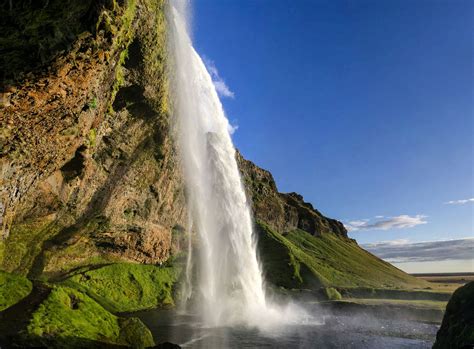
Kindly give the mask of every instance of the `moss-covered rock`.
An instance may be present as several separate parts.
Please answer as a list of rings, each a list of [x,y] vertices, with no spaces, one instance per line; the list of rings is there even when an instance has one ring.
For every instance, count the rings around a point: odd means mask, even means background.
[[[447,305],[442,324],[437,334],[435,343],[433,349],[470,348],[474,347],[474,282],[470,282],[455,291]]]
[[[338,290],[332,287],[328,287],[326,288],[325,289],[325,294],[328,300],[341,300],[342,298],[342,297]]]
[[[173,294],[173,287],[178,277],[179,269],[172,267],[161,267],[150,265],[144,265],[125,263],[119,263],[106,266],[78,274],[71,277],[65,281],[65,285],[77,288],[83,291],[110,310],[114,312],[130,312],[149,308],[174,305]]]
[[[33,314],[24,336],[26,341],[49,347],[82,347],[85,340],[97,344],[97,348],[102,346],[98,343],[109,344],[115,344],[140,348],[153,345],[153,341],[150,331],[137,319],[122,319],[109,312],[91,298],[78,290],[66,287],[55,287],[47,298]]]
[[[153,336],[147,327],[143,323],[140,319],[136,318],[121,318],[119,322],[121,330],[120,331],[119,342],[128,344],[134,348],[144,348],[154,346]]]
[[[32,283],[26,278],[22,276],[18,275],[11,274],[0,270],[0,312],[11,306],[15,304],[25,297],[31,292],[32,288]]]

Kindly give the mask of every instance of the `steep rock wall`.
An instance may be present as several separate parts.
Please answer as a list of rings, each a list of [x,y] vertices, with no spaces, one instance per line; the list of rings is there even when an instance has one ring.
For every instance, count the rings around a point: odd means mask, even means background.
[[[3,86],[0,114],[2,126],[1,180],[1,199],[2,232],[0,238],[0,262],[4,270],[36,276],[46,273],[53,275],[86,264],[94,264],[120,260],[148,263],[161,263],[168,259],[171,249],[173,227],[183,224],[185,215],[183,184],[171,139],[165,68],[166,37],[165,32],[164,1],[146,0],[129,0],[120,2],[89,3],[84,10],[94,25],[71,40],[70,49],[59,52],[53,59],[27,73],[20,73]],[[58,22],[65,13],[57,12],[48,14]],[[57,8],[60,1],[51,1],[47,6]]]

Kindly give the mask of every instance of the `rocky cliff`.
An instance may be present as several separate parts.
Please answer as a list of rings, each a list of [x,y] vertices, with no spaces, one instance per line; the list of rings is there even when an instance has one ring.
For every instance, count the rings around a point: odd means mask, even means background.
[[[237,152],[237,158],[242,177],[248,196],[252,202],[255,219],[266,223],[275,230],[283,233],[296,229],[300,229],[309,233],[315,236],[320,236],[324,233],[331,233],[347,239],[347,231],[341,222],[325,217],[310,204],[304,201],[302,196],[296,193],[289,193],[287,194],[278,192],[276,184],[271,173],[257,166]]]
[[[114,2],[71,1],[65,5],[60,1],[50,1],[35,9],[12,6],[12,10],[2,13],[10,20],[1,22],[20,28],[27,36],[30,16],[42,18],[43,34],[56,37],[56,32],[47,32],[52,23],[64,23],[69,17],[88,18],[88,24],[76,29],[78,34],[48,61],[28,72],[16,72],[3,87],[1,171],[2,186],[1,197],[2,231],[0,239],[1,262],[4,270],[36,276],[52,274],[85,264],[118,260],[148,263],[162,263],[169,258],[171,246],[171,233],[174,226],[183,224],[185,213],[183,186],[171,139],[165,68],[165,21],[162,1],[132,1]],[[24,54],[17,46],[2,46],[7,52],[6,57]],[[23,69],[38,58],[33,56],[24,58]],[[16,42],[18,33],[13,32],[5,40]],[[3,62],[2,70],[10,69],[9,60]],[[63,30],[58,24],[55,30]]]

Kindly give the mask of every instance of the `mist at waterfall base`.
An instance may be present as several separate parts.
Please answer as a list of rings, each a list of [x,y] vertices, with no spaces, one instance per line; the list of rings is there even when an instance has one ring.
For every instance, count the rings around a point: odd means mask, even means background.
[[[238,325],[247,325],[266,330],[279,325],[312,321],[302,309],[293,304],[282,306],[271,303],[265,293],[261,269],[257,259],[256,244],[253,233],[253,221],[235,157],[235,151],[229,131],[230,127],[212,80],[202,60],[193,47],[188,32],[186,2],[174,2],[180,6],[169,6],[170,36],[169,40],[173,66],[172,85],[178,152],[183,166],[189,214],[188,231],[195,231],[198,236],[198,253],[194,255],[190,246],[186,271],[186,281],[183,286],[184,299],[193,298],[198,306],[197,310],[204,325],[210,327]],[[198,269],[197,286],[190,281],[194,266]]]

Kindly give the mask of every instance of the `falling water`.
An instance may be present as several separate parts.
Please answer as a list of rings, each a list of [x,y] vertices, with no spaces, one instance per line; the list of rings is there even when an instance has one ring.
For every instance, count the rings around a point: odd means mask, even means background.
[[[168,15],[170,24],[170,48],[173,60],[173,76],[175,111],[177,115],[177,141],[184,170],[190,223],[199,236],[199,266],[198,289],[200,309],[204,323],[209,326],[216,326],[240,323],[257,325],[263,322],[268,323],[282,317],[273,306],[269,306],[265,296],[262,274],[257,260],[256,245],[253,237],[251,212],[246,196],[235,157],[235,151],[229,131],[230,126],[210,76],[202,60],[193,47],[189,36],[182,6],[183,2],[174,2],[182,7],[170,6]],[[188,267],[196,261],[188,255]],[[187,284],[191,281],[188,275]]]

